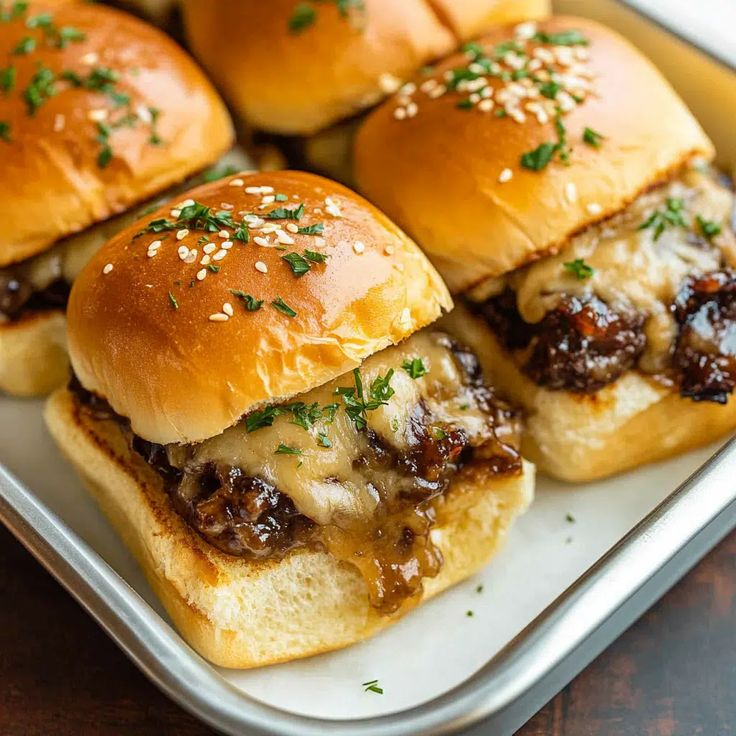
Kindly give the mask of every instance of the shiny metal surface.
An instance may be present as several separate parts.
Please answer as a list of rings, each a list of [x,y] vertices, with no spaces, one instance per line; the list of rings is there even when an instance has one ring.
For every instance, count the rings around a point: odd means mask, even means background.
[[[736,440],[732,440],[640,523],[476,674],[439,698],[399,713],[370,719],[334,721],[302,717],[259,703],[228,683],[211,666],[189,648],[171,627],[91,549],[0,466],[0,519],[85,608],[150,679],[171,698],[213,726],[229,734],[276,734],[313,736],[329,733],[351,736],[453,733],[490,718],[495,733],[509,733],[534,712],[535,704],[548,698],[629,624],[736,524]]]

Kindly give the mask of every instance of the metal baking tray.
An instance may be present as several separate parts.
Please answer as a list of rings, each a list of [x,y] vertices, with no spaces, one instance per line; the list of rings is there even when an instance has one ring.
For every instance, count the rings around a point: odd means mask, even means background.
[[[692,453],[609,480],[573,489],[548,480],[540,479],[537,502],[512,531],[508,544],[486,571],[430,602],[372,641],[335,653],[246,673],[215,668],[192,651],[174,630],[129,555],[43,431],[41,402],[0,398],[0,520],[70,592],[152,682],[183,707],[227,734],[440,734],[456,732],[512,734],[736,525],[736,440]],[[560,11],[596,17],[623,31],[656,60],[702,119],[728,163],[736,160],[730,136],[722,135],[707,94],[717,95],[719,111],[736,101],[736,77],[724,63],[723,52],[709,57],[672,34],[673,18],[666,28],[637,11],[662,4],[636,0],[636,10],[614,0],[559,0]],[[675,50],[692,55],[711,72],[698,97],[666,62]],[[386,695],[379,697],[361,690],[360,681],[380,677]],[[690,39],[707,48],[708,34]]]

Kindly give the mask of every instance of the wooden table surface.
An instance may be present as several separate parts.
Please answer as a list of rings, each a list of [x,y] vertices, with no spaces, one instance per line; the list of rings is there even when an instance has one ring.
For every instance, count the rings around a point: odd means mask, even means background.
[[[736,736],[736,532],[724,541],[660,602],[543,709],[516,736]],[[8,533],[0,527],[0,735],[5,736],[72,736],[132,734],[139,736],[203,736],[214,733],[166,699],[135,669],[98,627]]]

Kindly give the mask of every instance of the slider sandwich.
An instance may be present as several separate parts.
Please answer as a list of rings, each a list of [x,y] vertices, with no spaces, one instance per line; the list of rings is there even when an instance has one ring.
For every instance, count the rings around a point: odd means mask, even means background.
[[[545,17],[549,12],[549,0],[311,0],[184,0],[182,7],[186,36],[190,47],[221,90],[238,117],[254,131],[269,134],[264,140],[274,142],[289,152],[292,163],[305,164],[319,171],[350,181],[349,150],[356,117],[392,93],[420,69],[498,23]]]
[[[368,637],[422,601],[473,573],[491,557],[512,521],[531,501],[534,471],[520,456],[518,418],[485,381],[472,350],[431,325],[452,303],[443,282],[413,242],[376,209],[344,187],[308,173],[280,172],[240,175],[192,190],[184,209],[160,209],[116,235],[91,260],[73,286],[69,306],[69,342],[74,379],[50,398],[46,416],[51,433],[136,556],[181,634],[205,657],[223,666],[248,667],[292,659],[345,646]]]
[[[734,194],[710,166],[714,147],[680,99],[651,64],[619,35],[584,19],[559,17],[547,22],[500,29],[439,64],[434,75],[417,83],[414,94],[395,96],[368,118],[355,143],[355,172],[360,189],[424,248],[466,310],[452,319],[460,337],[468,328],[494,384],[526,411],[527,419],[522,451],[544,471],[563,479],[585,482],[712,441],[736,427],[736,402],[731,398],[736,379],[736,246],[732,224]]]
[[[193,61],[163,33],[129,15],[98,5],[60,0],[53,2],[0,2],[0,219],[0,390],[22,395],[44,393],[65,382],[68,372],[64,328],[64,310],[72,280],[93,252],[140,211],[155,196],[171,196],[172,188],[214,162],[232,146],[234,132],[222,101]]]

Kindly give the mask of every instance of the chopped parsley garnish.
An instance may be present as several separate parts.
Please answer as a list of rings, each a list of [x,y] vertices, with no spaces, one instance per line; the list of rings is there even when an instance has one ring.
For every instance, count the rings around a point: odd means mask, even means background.
[[[217,273],[220,271],[220,266],[214,265],[216,264],[208,263],[206,267],[210,272]]]
[[[15,55],[27,55],[33,52],[36,48],[36,40],[31,37],[24,37],[15,47],[12,52]]]
[[[467,610],[466,613],[466,617],[473,617],[474,615],[473,611],[471,610]]]
[[[202,176],[202,181],[206,183],[214,182],[237,173],[238,169],[233,166],[226,166],[222,167],[214,167],[205,172]]]
[[[520,161],[521,166],[532,171],[539,171],[545,168],[550,162],[558,149],[558,144],[546,142],[539,145],[536,149],[527,152],[522,155]]]
[[[571,46],[580,45],[585,46],[589,45],[589,41],[579,30],[567,30],[550,33],[540,31],[534,34],[533,40],[550,45],[563,46]]]
[[[262,306],[265,300],[259,300],[251,295],[246,293],[241,290],[230,290],[231,294],[241,299],[247,311],[252,312],[258,311]]]
[[[291,423],[301,427],[302,429],[307,430],[311,429],[317,421],[321,420],[323,415],[318,403],[315,402],[308,406],[303,402],[296,402],[283,407],[284,411],[291,412],[293,417]]]
[[[6,95],[14,89],[16,82],[16,68],[11,65],[3,69],[0,69],[0,91],[1,89]]]
[[[469,42],[464,44],[460,49],[474,61],[480,57],[484,56],[484,50],[481,44],[474,42]]]
[[[237,228],[233,234],[233,239],[247,244],[250,240],[250,236],[248,228],[245,223],[241,223]]]
[[[355,368],[353,372],[355,387],[340,387],[334,392],[342,398],[346,413],[359,431],[367,428],[367,412],[377,409],[381,406],[387,404],[389,399],[394,395],[394,391],[389,384],[394,373],[393,369],[389,369],[385,376],[377,376],[371,384],[368,398],[365,397],[362,379],[359,368]]]
[[[563,263],[563,267],[572,274],[579,280],[586,280],[594,276],[595,270],[581,258],[578,258],[571,261]]]
[[[684,201],[680,198],[667,198],[665,210],[656,210],[637,228],[640,230],[654,228],[654,241],[656,242],[667,227],[688,227],[684,211]]]
[[[291,318],[296,317],[297,313],[292,308],[288,306],[279,295],[276,299],[271,302],[272,306],[282,313]]]
[[[444,429],[438,426],[432,426],[431,431],[432,437],[436,440],[442,440],[447,438],[447,434]]]
[[[721,225],[714,221],[707,220],[700,215],[696,215],[696,220],[701,233],[709,241],[720,234],[722,230]]]
[[[302,450],[297,448],[291,447],[281,443],[276,450],[274,454],[281,455],[281,454],[288,455],[292,455],[299,456],[303,454]]]
[[[322,235],[324,231],[324,225],[321,223],[317,223],[312,225],[298,228],[298,234],[313,235]]]
[[[0,22],[9,22],[18,18],[24,14],[28,7],[28,2],[17,0],[19,1],[13,2],[9,10],[0,9]]]
[[[557,151],[559,152],[560,160],[568,166],[570,157],[570,149],[567,143],[567,131],[560,114],[558,113],[555,119],[555,128],[558,138]]]
[[[304,213],[305,207],[303,203],[294,209],[282,207],[276,208],[262,216],[266,219],[270,219],[275,220],[279,219],[300,220],[300,219]]]
[[[99,168],[106,168],[110,162],[113,156],[112,149],[109,142],[109,138],[111,131],[110,126],[101,122],[97,123],[98,134],[96,140],[100,145],[101,147],[97,157],[97,164]]]
[[[276,418],[283,413],[283,409],[275,406],[269,406],[264,409],[253,412],[246,416],[245,421],[246,431],[250,433],[259,429],[272,426]]]
[[[567,522],[570,523],[575,523],[576,520],[574,516],[569,512],[568,512],[565,517]]]
[[[310,271],[311,267],[308,261],[301,255],[295,252],[291,252],[280,257],[288,263],[294,275],[298,278]]]
[[[317,436],[318,442],[322,447],[329,448],[333,445],[326,434],[320,431]]]
[[[154,107],[148,107],[148,111],[151,118],[151,130],[149,138],[149,144],[156,146],[160,145],[163,142],[157,131],[157,125],[160,114],[160,110]]]
[[[0,139],[7,143],[11,142],[11,124],[5,121],[0,121]]]
[[[402,361],[402,367],[412,379],[417,379],[427,374],[427,370],[421,358],[412,358],[414,359]]]
[[[364,687],[364,692],[371,692],[383,695],[384,691],[379,685],[377,679],[362,683],[362,687]]]
[[[475,590],[478,594],[482,593],[484,588],[483,584],[478,584],[480,585],[477,585]]]
[[[293,33],[300,33],[313,24],[316,20],[316,9],[306,2],[300,2],[295,8],[289,20],[288,25],[289,30]]]
[[[195,201],[194,203],[181,209],[178,218],[174,221],[163,218],[151,221],[145,229],[136,234],[136,238],[146,232],[152,232],[156,233],[186,227],[193,230],[199,229],[208,232],[218,232],[224,228],[235,228],[231,212],[226,210],[211,211],[213,209]]]
[[[470,99],[463,99],[456,103],[456,107],[460,109],[469,110],[473,109],[474,105]]]
[[[277,193],[275,196],[275,201],[279,202],[283,202],[288,201],[288,196],[285,194],[281,193]]]
[[[313,251],[307,249],[304,252],[304,258],[313,263],[325,263],[329,257],[325,254]]]
[[[560,84],[557,82],[550,80],[540,85],[539,90],[542,95],[547,98],[552,100],[556,99],[557,95],[562,88]]]
[[[601,143],[605,136],[589,127],[585,127],[582,138],[584,142],[596,148],[600,147]]]
[[[169,300],[175,310],[179,310],[179,305],[177,300],[171,291],[169,291],[168,294]]]

